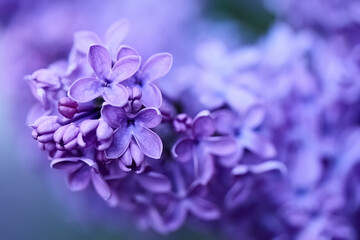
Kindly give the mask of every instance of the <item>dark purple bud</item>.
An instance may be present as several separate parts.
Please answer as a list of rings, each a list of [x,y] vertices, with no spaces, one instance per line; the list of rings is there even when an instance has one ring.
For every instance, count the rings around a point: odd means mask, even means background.
[[[175,131],[180,132],[186,132],[187,130],[191,128],[192,120],[187,114],[183,113],[177,115],[173,122],[173,125],[175,129]]]
[[[58,102],[58,110],[60,114],[69,119],[72,119],[74,116],[78,111],[78,103],[75,101],[67,97],[62,97]]]

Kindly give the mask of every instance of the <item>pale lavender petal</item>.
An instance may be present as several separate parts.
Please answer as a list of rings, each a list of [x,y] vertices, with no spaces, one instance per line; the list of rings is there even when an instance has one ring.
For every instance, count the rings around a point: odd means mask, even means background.
[[[128,147],[124,153],[120,158],[121,161],[119,161],[119,166],[122,170],[122,165],[125,165],[127,167],[131,167],[133,159],[132,156],[131,152],[129,148]],[[132,144],[132,143],[133,142],[129,143]]]
[[[193,150],[194,144],[193,140],[192,140],[188,138],[181,138],[183,139],[179,139],[174,145],[172,149],[172,153],[174,157],[177,160],[181,162],[185,162],[190,160],[193,156]]]
[[[188,209],[190,210],[190,212],[199,218],[205,220],[214,220],[219,218],[221,214],[219,210],[216,206],[216,205],[202,198],[198,197],[194,197],[186,201]]]
[[[109,49],[112,54],[116,54],[118,51],[123,41],[127,36],[129,34],[130,28],[130,24],[128,20],[124,19],[121,19],[110,25],[105,34],[105,41]]]
[[[143,163],[144,159],[144,155],[140,149],[137,144],[132,141],[129,147],[131,154],[132,158],[136,164],[136,166],[140,166]]]
[[[128,56],[135,55],[135,56],[139,55],[136,50],[128,46],[122,45],[124,46],[121,46],[118,52],[117,56],[117,60],[119,60],[121,58]]]
[[[83,190],[88,187],[88,186],[90,182],[90,170],[88,167],[82,166],[84,167],[81,167],[77,170],[73,172],[68,175],[68,185],[71,191],[79,191]]]
[[[143,109],[136,115],[135,119],[135,123],[141,126],[148,128],[153,128],[157,126],[161,123],[162,118],[161,114],[159,110],[155,108],[146,108],[144,109]]]
[[[243,122],[243,127],[249,129],[253,129],[258,127],[263,122],[265,115],[265,110],[263,106],[259,105],[256,105],[252,107],[246,112]]]
[[[167,74],[171,68],[173,59],[171,54],[167,53],[159,53],[153,55],[147,60],[142,68],[142,77],[143,81],[145,81],[149,82],[160,78]]]
[[[252,165],[250,168],[251,172],[255,174],[258,174],[270,171],[272,171],[277,170],[281,172],[279,173],[286,174],[287,170],[286,166],[282,163],[278,161],[267,161],[265,162],[260,164]]]
[[[129,97],[129,94],[126,88],[123,86],[119,84],[115,84],[108,88],[104,88],[103,96],[106,102],[111,104],[111,105],[120,107],[124,106],[127,102]]]
[[[260,156],[264,158],[272,158],[276,156],[276,150],[273,144],[269,141],[257,134],[253,132],[249,131],[243,131],[242,133],[241,140],[242,144],[251,151]]]
[[[113,131],[112,129],[105,121],[101,120],[100,119],[99,124],[96,130],[96,134],[98,141],[101,141],[106,140],[112,137]]]
[[[50,168],[51,167],[55,169],[72,171],[72,172],[78,169],[82,166],[82,164],[79,160],[79,158],[59,158],[51,160],[50,164]]]
[[[161,157],[163,146],[162,142],[159,136],[149,129],[145,128],[146,127],[136,126],[136,124],[133,130],[133,134],[138,145],[141,150],[144,154],[145,155],[151,158],[158,159]]]
[[[228,134],[233,134],[237,123],[235,113],[229,110],[225,109],[220,109],[222,110],[215,111],[212,115],[216,124],[217,130],[219,133]]]
[[[118,129],[114,132],[112,144],[110,146],[105,152],[107,158],[111,159],[115,159],[119,157],[125,152],[129,145],[131,140],[131,129],[126,127],[123,127]]]
[[[71,125],[70,123],[64,133],[63,137],[63,141],[66,143],[76,138],[79,132],[79,128],[73,123],[71,123]]]
[[[137,176],[137,180],[140,185],[145,189],[151,192],[158,193],[165,193],[170,191],[171,189],[171,184],[169,180],[166,176],[159,173],[154,172],[151,172],[143,174]]]
[[[112,72],[111,77],[114,83],[118,83],[133,76],[138,70],[140,66],[141,61],[141,57],[132,55],[133,56],[127,56],[120,59],[116,62],[112,69]]]
[[[158,108],[161,106],[162,102],[162,95],[160,89],[155,85],[151,83],[145,83],[142,88],[142,95],[141,99],[140,99],[144,106],[149,107],[154,107]]]
[[[123,128],[127,127],[127,122],[128,118],[126,114],[122,108],[113,106],[108,104],[107,104],[103,106],[101,110],[101,118],[106,122],[113,128]]]
[[[204,143],[208,151],[212,154],[219,156],[226,156],[235,153],[235,152],[237,148],[237,143],[234,138],[221,136],[215,136],[217,137],[212,137],[204,139]]]
[[[91,119],[88,119],[84,120],[84,121],[80,123],[79,127],[80,131],[83,135],[86,135],[93,130],[99,125],[99,120]]]
[[[240,145],[238,145],[238,146],[234,153],[226,156],[223,156],[218,159],[219,163],[220,164],[225,167],[232,167],[237,164],[242,157],[244,153],[244,148]]]
[[[98,35],[93,32],[89,31],[79,31],[74,33],[74,46],[76,50],[84,54],[87,54],[91,45],[100,44],[102,42]]]
[[[92,100],[98,97],[102,94],[103,90],[103,88],[101,84],[97,79],[93,78],[82,78],[77,80],[71,85],[71,86],[68,93],[70,98],[78,102],[87,102]]]
[[[194,136],[197,138],[207,137],[212,135],[215,131],[216,128],[214,120],[210,117],[210,112],[205,110],[205,111],[200,112],[194,119],[192,128]]]
[[[111,73],[112,62],[111,58],[107,49],[100,45],[94,45],[90,47],[88,55],[88,60],[90,65],[93,69],[97,76],[101,79],[105,79],[109,77],[110,71]]]
[[[101,176],[92,169],[91,173],[91,177],[92,183],[96,191],[103,199],[107,200],[111,197],[111,193],[110,189],[108,185],[101,177]]]
[[[259,100],[258,100],[254,94],[245,89],[239,87],[233,86],[229,86],[226,90],[225,96],[228,103],[233,109],[241,113],[243,113],[247,111],[250,107],[257,104]]]

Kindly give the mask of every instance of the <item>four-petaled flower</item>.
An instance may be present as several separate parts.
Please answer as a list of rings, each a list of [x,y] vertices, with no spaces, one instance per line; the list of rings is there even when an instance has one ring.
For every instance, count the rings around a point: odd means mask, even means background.
[[[171,54],[165,52],[163,53],[158,53],[153,55],[148,59],[134,76],[125,83],[131,87],[135,86],[141,90],[142,96],[140,100],[144,106],[149,107],[154,107],[159,108],[162,103],[162,96],[161,92],[157,86],[152,82],[164,76],[168,73],[172,66],[173,59]],[[136,51],[130,47],[126,46],[122,46],[118,52],[117,59],[127,56],[138,55]]]
[[[90,64],[96,75],[96,77],[91,77],[81,78],[75,81],[71,86],[69,90],[69,96],[77,102],[87,102],[96,98],[102,95],[105,101],[115,106],[123,106],[127,103],[129,95],[128,91],[124,86],[119,83],[132,76],[138,69],[140,65],[140,57],[132,55],[124,57],[113,63],[107,49],[100,45],[94,45],[90,47],[88,58]]]
[[[105,152],[107,157],[111,159],[119,158],[123,154],[124,154],[130,143],[133,136],[142,153],[150,158],[159,159],[162,153],[163,145],[159,136],[149,129],[157,126],[160,124],[162,119],[161,114],[157,108],[147,108],[140,110],[136,115],[127,113],[122,108],[104,104],[101,113],[101,118],[105,120],[112,128],[116,129],[113,136],[113,141],[109,148]]]
[[[181,162],[186,162],[192,159],[194,163],[195,174],[199,175],[198,177],[202,179],[203,183],[206,183],[211,177],[214,171],[214,167],[212,163],[213,156],[225,157],[230,155],[236,151],[236,142],[232,137],[226,136],[213,136],[216,130],[216,126],[214,121],[210,116],[210,111],[201,111],[194,119],[190,131],[188,131],[188,136],[182,138],[177,141],[173,147],[172,152],[174,157]]]

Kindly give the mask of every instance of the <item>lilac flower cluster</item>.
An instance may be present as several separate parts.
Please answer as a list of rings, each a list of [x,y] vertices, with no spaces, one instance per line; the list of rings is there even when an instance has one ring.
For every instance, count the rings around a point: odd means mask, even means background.
[[[360,140],[358,107],[360,102],[359,65],[359,44],[352,31],[320,32],[311,27],[295,30],[285,23],[276,22],[266,35],[254,44],[231,49],[221,40],[212,38],[199,43],[195,51],[194,61],[183,66],[179,64],[172,66],[172,55],[168,53],[157,53],[144,60],[136,50],[122,43],[129,33],[129,21],[119,20],[109,27],[103,38],[90,31],[76,32],[68,59],[59,61],[26,77],[37,103],[29,113],[28,122],[32,129],[32,136],[48,154],[50,167],[64,171],[70,189],[74,191],[93,189],[109,206],[130,212],[142,229],[150,228],[162,234],[179,230],[184,224],[217,232],[230,239],[356,239],[360,232],[358,225],[360,210],[358,182],[359,178]]]
[[[110,26],[106,32],[103,40],[93,32],[81,31],[74,34],[74,43],[68,59],[56,62],[45,69],[41,69],[26,77],[33,94],[38,102],[29,113],[28,122],[32,129],[32,136],[38,142],[41,149],[47,151],[51,167],[65,171],[69,188],[75,192],[90,187],[111,206],[123,208],[134,213],[143,227],[151,227],[159,232],[165,233],[179,229],[189,216],[195,220],[212,221],[221,218],[223,209],[215,201],[216,192],[211,189],[211,184],[225,177],[227,182],[223,189],[230,189],[243,165],[238,162],[246,149],[257,154],[264,160],[275,156],[275,147],[255,130],[262,122],[264,114],[262,106],[258,105],[242,118],[228,108],[222,108],[216,111],[202,110],[194,118],[176,109],[176,102],[164,97],[154,81],[167,75],[172,65],[172,55],[168,53],[158,53],[143,61],[137,51],[122,43],[129,30],[129,21],[119,20]],[[248,171],[261,172],[276,169],[278,164],[270,161],[262,167],[263,162],[253,166]],[[231,196],[226,196],[229,205],[235,206]],[[267,148],[264,153],[260,148],[263,143]],[[222,124],[234,121],[235,125]]]

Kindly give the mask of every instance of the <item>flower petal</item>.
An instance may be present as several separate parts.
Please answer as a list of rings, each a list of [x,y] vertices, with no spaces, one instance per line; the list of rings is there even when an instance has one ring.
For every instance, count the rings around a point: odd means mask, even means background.
[[[210,117],[210,112],[206,110],[201,112],[194,118],[192,128],[194,136],[197,138],[207,137],[212,135],[215,132],[215,128],[216,129],[214,120]]]
[[[121,156],[125,152],[129,145],[131,140],[131,130],[125,126],[121,128],[119,128],[115,131],[113,136],[113,140],[110,146],[107,150],[105,150],[106,157],[111,159],[115,159]]]
[[[104,121],[100,119],[99,122],[98,126],[96,130],[96,134],[98,141],[101,141],[109,139],[112,137],[113,131],[111,127]]]
[[[251,188],[251,184],[247,181],[237,181],[231,188],[228,192],[225,197],[225,204],[227,208],[231,208],[230,209],[240,205],[248,200],[250,193]]]
[[[101,118],[106,122],[113,128],[118,128],[123,127],[123,128],[127,126],[127,123],[128,117],[122,108],[113,106],[108,104],[104,104],[101,110]]]
[[[180,202],[175,202],[170,205],[169,208],[171,210],[167,210],[165,217],[167,224],[168,227],[170,231],[174,231],[177,230],[184,224],[187,217],[187,213],[186,204],[184,201],[178,201]]]
[[[134,55],[136,56],[139,55],[136,50],[128,46],[122,45],[124,46],[121,46],[117,54],[117,60],[118,60],[124,57]]]
[[[226,156],[235,153],[235,152],[237,148],[237,144],[236,140],[230,137],[218,136],[214,137],[205,138],[207,139],[203,141],[208,151],[212,154],[218,156]]]
[[[74,33],[74,46],[76,50],[86,55],[88,52],[91,45],[100,44],[102,42],[98,35],[93,32],[89,31],[79,31]]]
[[[200,182],[202,184],[206,185],[212,178],[215,172],[215,169],[214,158],[210,155],[206,153],[204,152],[206,151],[200,151],[198,150],[196,155],[197,157],[198,158],[193,161],[198,161],[198,173],[197,178]]]
[[[161,106],[162,102],[162,95],[160,89],[155,85],[151,83],[145,83],[142,88],[142,95],[141,99],[140,99],[144,106],[149,107],[154,107],[158,108]]]
[[[192,214],[193,214],[199,218],[205,220],[214,220],[219,218],[220,216],[220,212],[216,205],[202,198],[198,197],[194,197],[192,198],[191,198],[186,201],[188,208]]]
[[[102,79],[108,78],[111,71],[112,63],[112,61],[109,53],[107,49],[104,47],[100,45],[94,45],[90,47],[88,55],[88,59],[89,63],[98,77]]]
[[[263,106],[261,105],[255,105],[249,109],[245,115],[243,122],[243,127],[248,129],[252,129],[256,128],[263,122],[265,115],[265,110]]]
[[[130,24],[128,20],[124,19],[120,19],[112,24],[113,25],[110,25],[105,34],[104,38],[107,45],[109,49],[112,54],[116,54],[118,51],[122,42],[126,38],[129,33],[130,29]]]
[[[110,103],[111,105],[116,106],[122,107],[123,106],[127,103],[129,96],[129,94],[126,88],[123,86],[119,84],[115,84],[110,87],[104,88],[104,91],[103,96],[106,102]]]
[[[280,172],[280,173],[284,174],[288,171],[287,170],[286,166],[282,163],[278,161],[267,161],[265,162],[260,164],[252,165],[250,167],[250,171],[255,174],[258,174],[270,171],[279,170]]]
[[[274,146],[271,142],[257,134],[251,131],[243,131],[241,137],[241,141],[244,146],[251,151],[256,154],[264,158],[272,158],[276,156],[276,150]]]
[[[154,193],[165,193],[170,191],[171,189],[171,184],[168,178],[164,175],[159,173],[153,172],[148,172],[148,173],[137,175],[137,180],[138,182],[144,189]]]
[[[78,102],[87,102],[92,100],[98,97],[102,94],[103,89],[100,82],[97,79],[93,78],[83,78],[76,80],[71,86],[68,93],[69,97]]]
[[[138,70],[140,66],[141,62],[141,58],[140,56],[130,55],[132,56],[127,56],[120,59],[115,63],[112,69],[112,75],[111,77],[114,83],[118,83],[133,76]]]
[[[51,160],[50,165],[51,169],[52,168],[63,170],[74,171],[79,168],[82,164],[79,160],[79,158],[59,158]]]
[[[144,159],[144,155],[136,143],[132,141],[130,144],[129,149],[131,153],[132,160],[135,162],[136,166],[140,166],[143,163]]]
[[[217,130],[219,133],[226,134],[233,134],[236,126],[236,116],[234,112],[227,109],[222,109],[214,112],[212,115],[216,124]]]
[[[172,153],[173,155],[178,161],[183,162],[189,161],[192,158],[193,154],[193,150],[194,144],[193,140],[192,140],[188,138],[181,138],[183,139],[179,139],[174,145],[172,149]]]
[[[108,200],[111,196],[111,192],[109,187],[105,181],[101,178],[101,176],[92,169],[91,173],[91,177],[92,183],[96,191],[103,199]]]
[[[161,114],[159,110],[155,108],[145,108],[138,112],[138,113],[135,118],[135,123],[139,124],[141,126],[148,128],[153,128],[157,126],[161,123],[162,118]]]
[[[71,191],[80,191],[85,189],[89,185],[90,181],[90,168],[84,165],[83,166],[68,175],[68,185]]]
[[[254,94],[248,90],[240,87],[234,86],[227,86],[225,95],[228,103],[232,108],[233,109],[241,113],[245,112],[252,106],[256,104],[258,104],[258,100]]]
[[[158,53],[153,55],[147,60],[142,68],[142,77],[143,81],[151,82],[152,81],[160,78],[167,74],[171,68],[173,59],[171,54],[169,53]]]
[[[163,146],[162,142],[159,136],[149,129],[142,127],[138,125],[135,125],[135,127],[133,130],[133,134],[138,145],[141,150],[144,154],[145,155],[151,158],[158,159],[161,157]]]

